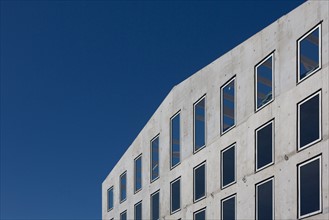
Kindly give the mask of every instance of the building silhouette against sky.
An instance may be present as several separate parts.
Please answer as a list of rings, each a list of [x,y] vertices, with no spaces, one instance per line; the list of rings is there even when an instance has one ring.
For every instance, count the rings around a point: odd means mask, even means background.
[[[199,71],[173,88],[102,184],[102,219],[303,219],[329,219],[329,140],[329,110],[328,31],[328,1],[308,1],[264,29]]]

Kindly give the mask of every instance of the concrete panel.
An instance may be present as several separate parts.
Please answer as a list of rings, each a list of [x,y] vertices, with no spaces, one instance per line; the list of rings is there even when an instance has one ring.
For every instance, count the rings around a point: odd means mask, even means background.
[[[221,200],[236,193],[237,219],[255,219],[255,184],[270,177],[274,176],[274,183],[275,219],[297,219],[297,165],[317,155],[322,155],[322,212],[307,219],[329,219],[329,94],[329,83],[328,52],[329,44],[328,1],[308,1],[264,29],[222,56],[173,88],[128,149],[104,181],[102,185],[102,219],[119,219],[121,211],[127,210],[128,219],[134,219],[134,205],[142,200],[143,212],[143,218],[150,219],[150,195],[160,189],[160,213],[161,219],[193,219],[193,212],[205,207],[207,219],[219,219],[221,212]],[[297,103],[320,89],[322,93],[322,140],[302,151],[297,151]],[[320,22],[322,22],[322,68],[302,82],[297,83],[296,55],[297,47],[297,40]],[[274,100],[256,113],[254,103],[254,66],[274,50]],[[275,137],[274,164],[260,171],[255,172],[255,129],[273,119],[275,124],[274,129]],[[236,94],[237,98],[236,125],[233,129],[221,136],[220,131],[220,87],[233,77],[236,74]],[[193,105],[202,95],[206,95],[206,147],[193,154]],[[224,189],[220,188],[220,151],[236,142],[236,183]],[[170,118],[180,110],[181,124],[181,164],[170,170]],[[205,198],[195,203],[193,201],[193,168],[206,160],[207,191]],[[160,144],[160,178],[150,183],[150,142],[158,133]],[[173,215],[170,214],[170,182],[180,176],[181,178],[181,210]],[[133,180],[134,176],[134,159],[142,153],[142,190],[134,194]],[[127,170],[127,201],[119,203],[119,176]],[[107,189],[114,186],[114,210],[107,212]]]

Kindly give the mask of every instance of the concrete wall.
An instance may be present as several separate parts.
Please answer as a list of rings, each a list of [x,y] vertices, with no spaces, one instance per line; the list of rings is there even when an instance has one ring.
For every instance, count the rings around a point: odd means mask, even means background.
[[[255,219],[255,184],[274,175],[275,219],[297,219],[297,171],[296,164],[322,153],[322,196],[323,212],[308,219],[329,219],[329,171],[328,167],[329,159],[329,98],[328,94],[329,84],[328,57],[329,40],[328,29],[328,15],[329,1],[308,1],[213,62],[173,88],[146,125],[102,184],[102,219],[119,219],[121,211],[128,210],[128,219],[134,219],[134,204],[143,200],[143,218],[150,219],[150,195],[160,189],[160,213],[161,219],[193,219],[193,212],[207,206],[206,219],[220,219],[220,200],[234,193],[237,193],[237,219]],[[322,88],[322,141],[302,151],[297,152],[297,107],[297,103],[316,91]],[[296,41],[322,20],[322,68],[300,84],[296,84]],[[255,113],[254,108],[254,66],[273,51],[275,50],[274,91],[275,97],[274,101],[263,109]],[[275,117],[275,164],[255,174],[254,168],[255,140],[254,135],[255,129]],[[237,115],[236,127],[221,137],[220,132],[220,87],[236,74]],[[220,188],[220,151],[235,142],[237,146],[237,169],[236,184],[222,190]],[[206,93],[206,147],[197,153],[193,155],[193,104]],[[170,118],[181,109],[181,164],[170,171]],[[193,204],[193,168],[205,160],[207,165],[207,198]],[[160,133],[160,178],[154,182],[150,184],[150,140]],[[181,175],[181,211],[170,216],[170,182]],[[133,190],[134,160],[141,152],[143,166],[142,170],[143,180],[143,189],[135,195]],[[127,200],[120,205],[119,201],[119,176],[127,169]],[[114,209],[107,213],[107,189],[114,185]],[[285,160],[285,154],[289,159]]]

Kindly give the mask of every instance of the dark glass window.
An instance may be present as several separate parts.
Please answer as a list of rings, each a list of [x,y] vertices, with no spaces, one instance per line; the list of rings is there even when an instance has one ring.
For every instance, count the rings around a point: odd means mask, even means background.
[[[154,220],[158,220],[160,215],[160,208],[159,197],[160,192],[159,191],[151,195],[151,219]]]
[[[138,202],[140,203],[135,204],[134,208],[135,210],[134,209],[135,214],[135,218],[133,219],[138,220],[142,220],[142,202]]]
[[[298,184],[299,184],[298,188],[299,196],[298,194],[299,202],[299,217],[304,217],[321,212],[321,156],[315,158],[305,162],[299,165],[299,171],[298,178],[299,176]]]
[[[320,132],[320,106],[321,94],[319,91],[317,94],[313,95],[305,100],[298,104],[299,112],[298,116],[299,118],[299,128],[298,133],[299,145],[299,149],[305,148],[306,147],[313,143],[321,138]]]
[[[273,179],[271,179],[256,185],[256,219],[261,220],[267,220],[274,219],[273,200]]]
[[[221,132],[224,133],[235,125],[235,78],[233,78],[233,79],[226,83],[221,89]]]
[[[134,178],[135,182],[134,187],[135,192],[139,191],[142,187],[142,155],[138,156],[135,160],[135,167],[134,170],[135,168],[134,176],[135,174]]]
[[[194,201],[197,201],[205,197],[206,187],[206,165],[204,162],[203,164],[198,166],[199,167],[194,168]]]
[[[158,178],[159,176],[159,136],[157,137],[151,141],[151,181],[152,181]]]
[[[235,145],[233,145],[225,149],[221,152],[221,178],[222,188],[227,186],[235,182]]]
[[[126,176],[126,172],[124,172],[120,177],[120,202],[122,202],[126,200],[126,183],[127,185]]]
[[[171,183],[171,213],[172,213],[180,209],[180,178],[175,180]]]
[[[108,188],[108,204],[107,202],[108,206],[108,211],[112,209],[113,207],[113,188],[112,186],[109,190]]]
[[[266,58],[266,59],[256,66],[256,106],[257,104],[256,110],[257,110],[268,103],[273,99],[273,69],[273,54],[270,55],[270,56]]]
[[[299,40],[298,41],[298,68],[299,72],[298,79],[301,80],[310,75],[316,71],[321,68],[321,25],[318,25],[317,27],[313,29],[305,35]]]
[[[256,170],[258,170],[268,165],[273,163],[273,121],[271,121],[271,122],[264,125],[256,131]]]
[[[206,118],[205,99],[205,97],[202,98],[202,99],[197,102],[194,106],[194,151],[197,151],[205,146],[205,140]]]
[[[171,120],[171,167],[173,167],[180,163],[180,113],[177,113]]]
[[[198,211],[194,213],[194,220],[205,220],[206,218],[206,208],[202,208],[204,209]]]
[[[235,212],[236,214],[235,210],[236,196],[232,196],[223,200],[222,199],[221,212],[222,220],[232,220],[236,219]]]
[[[127,220],[127,211],[125,211],[121,213],[120,216],[120,220]]]

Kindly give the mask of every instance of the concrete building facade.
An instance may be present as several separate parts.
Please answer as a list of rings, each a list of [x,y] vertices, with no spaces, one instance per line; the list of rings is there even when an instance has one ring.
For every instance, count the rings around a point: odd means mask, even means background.
[[[298,7],[196,73],[173,88],[102,184],[102,219],[248,219],[329,219],[329,86],[328,52],[329,44],[328,1],[308,1]]]

